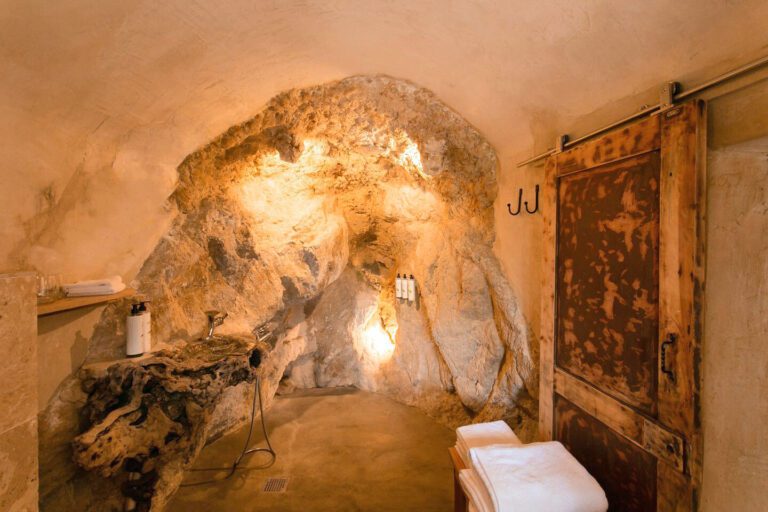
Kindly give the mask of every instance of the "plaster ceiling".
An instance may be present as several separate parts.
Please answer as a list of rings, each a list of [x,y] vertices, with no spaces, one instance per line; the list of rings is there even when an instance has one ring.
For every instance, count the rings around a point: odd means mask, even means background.
[[[225,1],[3,0],[0,15],[0,119],[0,154],[3,165],[0,270],[13,265],[10,254],[40,268],[91,257],[95,271],[131,272],[144,259],[169,220],[164,201],[175,185],[176,167],[184,157],[230,126],[255,114],[275,94],[287,88],[311,85],[356,74],[382,73],[410,80],[433,91],[485,134],[500,156],[503,172],[514,172],[514,161],[544,147],[552,134],[571,129],[574,121],[622,98],[644,94],[666,79],[699,80],[762,55],[768,42],[768,3],[763,0],[529,1],[364,0],[284,1],[229,0]],[[105,245],[113,248],[110,255],[98,256]]]

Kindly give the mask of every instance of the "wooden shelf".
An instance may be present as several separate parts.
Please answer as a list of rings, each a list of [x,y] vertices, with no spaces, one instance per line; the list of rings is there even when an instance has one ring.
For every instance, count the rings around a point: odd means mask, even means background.
[[[114,294],[93,296],[77,297],[69,297],[61,299],[45,304],[39,304],[37,307],[37,316],[39,317],[61,312],[80,308],[90,306],[112,302],[126,297],[130,297],[136,294],[136,290],[131,288],[127,288],[122,291]]]

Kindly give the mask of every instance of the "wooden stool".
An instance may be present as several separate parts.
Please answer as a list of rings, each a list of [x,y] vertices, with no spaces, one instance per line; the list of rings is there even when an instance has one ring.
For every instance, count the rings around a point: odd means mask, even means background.
[[[468,498],[464,492],[463,488],[461,486],[459,478],[459,471],[467,468],[457,451],[453,446],[448,449],[453,464],[454,486],[454,512],[468,512]]]

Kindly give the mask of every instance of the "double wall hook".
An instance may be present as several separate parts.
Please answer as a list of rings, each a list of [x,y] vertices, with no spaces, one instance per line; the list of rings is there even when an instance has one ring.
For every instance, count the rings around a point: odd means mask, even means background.
[[[539,206],[539,186],[538,183],[535,187],[535,205],[532,211],[528,206],[528,201],[522,201],[523,189],[519,189],[517,210],[513,213],[511,206],[511,202],[507,204],[509,214],[515,216],[521,213],[522,206],[525,205],[525,211],[530,214],[537,213]]]

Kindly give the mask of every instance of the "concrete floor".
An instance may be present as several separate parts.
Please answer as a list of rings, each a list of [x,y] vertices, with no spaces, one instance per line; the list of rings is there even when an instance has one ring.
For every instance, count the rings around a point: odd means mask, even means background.
[[[452,470],[447,448],[455,442],[454,432],[438,424],[417,409],[399,404],[383,396],[347,388],[304,391],[278,398],[266,415],[270,439],[278,455],[276,462],[271,468],[259,470],[243,470],[224,482],[180,489],[168,507],[168,512],[269,511],[277,512],[350,511],[444,512],[452,509]],[[247,433],[247,428],[218,440],[205,448],[194,468],[224,467],[237,456]],[[261,490],[268,477],[286,477],[290,480],[284,493],[266,493]],[[187,482],[214,477],[212,472],[188,471]],[[268,460],[268,454],[254,454],[246,465],[256,466]],[[253,440],[263,447],[261,430],[258,424]]]

